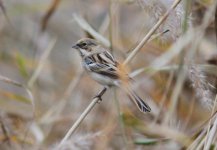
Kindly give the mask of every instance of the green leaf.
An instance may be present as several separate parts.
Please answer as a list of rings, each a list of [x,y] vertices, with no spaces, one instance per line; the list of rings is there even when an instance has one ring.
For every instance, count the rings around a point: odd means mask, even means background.
[[[134,144],[141,145],[154,145],[160,142],[164,142],[169,140],[167,139],[136,139],[134,142]]]
[[[25,77],[28,77],[28,73],[26,67],[26,61],[24,57],[22,55],[18,54],[16,56],[16,61],[19,68],[20,73]]]

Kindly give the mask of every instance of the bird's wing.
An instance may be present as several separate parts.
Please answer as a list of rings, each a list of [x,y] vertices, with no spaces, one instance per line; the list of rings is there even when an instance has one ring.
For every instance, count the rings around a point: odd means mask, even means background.
[[[99,74],[115,79],[118,79],[119,77],[118,71],[117,62],[116,63],[113,57],[109,52],[105,50],[105,51],[98,53],[94,53],[84,58],[84,62],[87,70],[92,71]]]
[[[95,64],[90,64],[89,67],[90,70],[96,73],[100,74],[104,76],[106,76],[113,79],[119,79],[119,76],[116,70],[115,71],[113,65],[112,67],[109,65],[105,64],[93,63]]]

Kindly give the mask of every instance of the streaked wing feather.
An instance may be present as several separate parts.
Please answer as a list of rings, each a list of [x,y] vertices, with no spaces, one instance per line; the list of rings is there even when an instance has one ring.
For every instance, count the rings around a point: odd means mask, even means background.
[[[118,73],[117,72],[117,67],[115,65],[106,63],[99,63],[97,62],[101,59],[98,59],[98,61],[95,61],[97,57],[92,56],[90,57],[91,56],[87,57],[86,56],[85,60],[84,60],[87,65],[88,68],[86,68],[90,71],[92,71],[99,74],[104,75],[111,78],[116,79],[120,78],[119,77]]]
[[[111,64],[116,65],[116,63],[113,57],[108,51],[104,51],[103,53],[99,54],[100,57],[109,64]]]

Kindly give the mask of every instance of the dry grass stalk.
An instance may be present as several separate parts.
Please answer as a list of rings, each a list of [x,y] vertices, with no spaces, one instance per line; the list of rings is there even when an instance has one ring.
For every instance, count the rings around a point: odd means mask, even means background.
[[[84,119],[88,114],[94,107],[95,105],[101,101],[101,99],[100,99],[102,95],[106,92],[107,89],[105,87],[98,95],[96,98],[94,98],[88,106],[83,112],[73,125],[69,130],[62,140],[61,141],[59,145],[58,144],[58,148],[62,147],[62,146],[75,131],[79,126]]]
[[[213,144],[214,136],[216,135],[217,127],[217,117],[215,117],[215,120],[211,129],[211,121],[209,122],[208,129],[206,137],[205,136],[206,141],[204,145],[204,150],[209,150],[211,146],[212,142]],[[214,112],[216,108],[217,100],[217,94],[215,100],[213,107],[211,116],[212,115],[214,115]]]
[[[44,16],[41,21],[41,30],[42,32],[46,30],[48,22],[49,22],[49,20],[57,9],[57,8],[59,5],[61,1],[59,0],[53,0],[45,15]]]
[[[1,115],[0,117],[0,124],[5,140],[4,141],[8,142],[9,145],[11,145],[11,141],[10,136],[8,132],[7,128],[3,121],[3,117]]]
[[[39,123],[44,124],[49,124],[55,121],[61,113],[65,107],[67,103],[68,98],[71,96],[74,90],[79,83],[84,73],[83,69],[82,71],[81,69],[77,74],[75,78],[69,83],[69,85],[63,95],[61,99],[57,101],[59,102],[52,107],[39,119]]]
[[[136,47],[126,59],[124,62],[125,65],[129,63],[135,56],[139,51],[148,41],[155,32],[160,26],[167,18],[174,8],[176,8],[176,6],[182,1],[180,0],[176,0],[172,5],[167,11],[154,26],[150,30],[147,34]]]
[[[33,115],[35,112],[35,105],[34,98],[30,90],[26,87],[24,87],[26,86],[18,82],[8,78],[1,75],[0,76],[0,81],[10,84],[20,87],[24,89],[28,95],[31,105],[32,103]]]
[[[80,16],[76,15],[78,14],[73,14],[73,18],[79,25],[83,30],[87,32],[91,35],[96,39],[101,42],[101,43],[107,47],[110,47],[111,44],[110,43],[107,39],[100,34],[91,27],[85,19]]]
[[[38,65],[33,74],[29,80],[28,83],[28,87],[32,87],[35,82],[37,78],[40,74],[47,59],[51,51],[52,51],[55,44],[57,40],[58,39],[53,39],[49,44],[47,48],[46,50],[45,48],[45,50],[41,57]]]

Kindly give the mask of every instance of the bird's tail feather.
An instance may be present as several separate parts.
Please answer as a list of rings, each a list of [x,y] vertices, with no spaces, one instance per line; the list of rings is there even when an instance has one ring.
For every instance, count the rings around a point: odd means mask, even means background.
[[[131,89],[127,88],[126,90],[127,90],[128,97],[134,102],[141,112],[150,112],[151,110],[152,109],[148,106],[149,105],[145,103],[136,93],[136,92]]]

